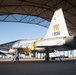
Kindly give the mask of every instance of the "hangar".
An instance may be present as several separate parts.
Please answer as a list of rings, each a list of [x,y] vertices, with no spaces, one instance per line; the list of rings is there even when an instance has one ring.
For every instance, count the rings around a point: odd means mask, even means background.
[[[64,13],[65,18],[67,25],[70,35],[76,35],[76,27],[75,29],[76,25],[76,1],[74,0],[0,0],[0,22],[14,22],[25,23],[34,24],[44,27],[48,28],[50,22],[53,15],[54,11],[60,8],[62,8]]]

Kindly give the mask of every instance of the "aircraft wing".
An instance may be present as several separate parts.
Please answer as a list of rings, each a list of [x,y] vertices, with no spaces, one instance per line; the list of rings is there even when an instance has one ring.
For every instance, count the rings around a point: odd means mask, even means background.
[[[0,44],[0,46],[6,47],[10,47],[16,42],[21,40],[14,40],[16,41],[7,42],[9,43]]]
[[[19,53],[23,54],[26,53],[24,54],[29,54],[30,52],[30,47],[29,49],[30,43],[31,42],[33,42],[31,40],[27,41],[28,40],[17,40],[15,41],[14,41],[6,43],[0,45],[0,50],[4,50],[4,48],[7,52],[8,50],[8,54],[12,54],[16,52],[16,49]],[[33,39],[33,41],[34,41],[34,40]]]
[[[4,52],[0,52],[0,56],[1,55],[7,56]]]

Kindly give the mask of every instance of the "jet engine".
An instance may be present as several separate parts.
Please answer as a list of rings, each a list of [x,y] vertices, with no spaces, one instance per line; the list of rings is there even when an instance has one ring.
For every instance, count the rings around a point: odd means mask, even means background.
[[[76,36],[69,36],[65,38],[65,44],[66,46],[71,48],[76,49]]]

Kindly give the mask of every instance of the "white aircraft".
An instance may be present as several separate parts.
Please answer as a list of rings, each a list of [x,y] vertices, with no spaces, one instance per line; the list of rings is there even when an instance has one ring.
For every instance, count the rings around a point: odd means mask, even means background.
[[[12,46],[13,49],[14,47],[14,50],[11,49],[7,52],[10,53],[15,53],[15,55],[17,58],[15,58],[15,60],[16,62],[18,57],[18,53],[22,51],[25,52],[30,52],[30,50],[32,50],[45,51],[46,55],[45,60],[47,60],[48,62],[49,58],[49,51],[54,52],[54,50],[71,50],[76,49],[76,36],[70,36],[68,31],[66,23],[64,17],[62,9],[59,9],[56,11],[55,12],[52,19],[49,27],[47,33],[44,38],[39,39],[35,40],[22,40],[15,42]],[[21,48],[24,48],[24,50],[21,50]]]

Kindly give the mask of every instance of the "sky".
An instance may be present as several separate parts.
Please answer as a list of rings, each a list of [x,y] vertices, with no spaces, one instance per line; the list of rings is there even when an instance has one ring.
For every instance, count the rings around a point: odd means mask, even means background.
[[[32,39],[43,38],[45,35],[47,31],[47,28],[39,26],[39,25],[32,24],[22,23],[6,22],[0,22],[0,44],[1,44],[13,41],[17,40],[26,39]]]

